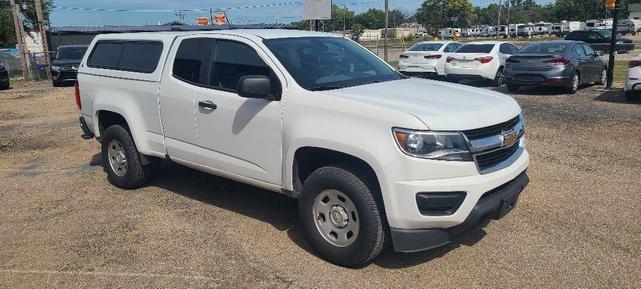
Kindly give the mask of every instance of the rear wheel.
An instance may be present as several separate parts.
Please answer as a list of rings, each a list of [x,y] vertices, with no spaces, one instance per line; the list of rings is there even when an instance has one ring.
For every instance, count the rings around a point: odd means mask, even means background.
[[[299,216],[305,232],[313,248],[323,258],[334,264],[350,267],[358,267],[366,264],[379,255],[384,247],[386,238],[384,221],[381,204],[375,200],[375,194],[377,187],[356,169],[346,165],[331,165],[314,170],[304,182],[301,196],[299,200]]]
[[[0,83],[0,90],[4,90],[9,88],[10,87],[10,83],[8,79],[6,82],[2,83]]]
[[[503,83],[503,67],[500,67],[497,72],[493,81],[493,86],[500,87]]]
[[[102,157],[103,165],[107,173],[109,182],[115,186],[124,189],[133,189],[141,187],[148,181],[151,174],[150,165],[143,165],[139,154],[130,133],[123,127],[119,125],[112,125],[105,130],[101,137],[102,149]]]
[[[507,87],[508,91],[514,93],[519,91],[520,87],[518,84],[507,84]]]
[[[571,94],[573,94],[577,92],[579,90],[580,84],[581,79],[579,74],[576,71],[572,76],[570,82],[566,88],[567,92]]]

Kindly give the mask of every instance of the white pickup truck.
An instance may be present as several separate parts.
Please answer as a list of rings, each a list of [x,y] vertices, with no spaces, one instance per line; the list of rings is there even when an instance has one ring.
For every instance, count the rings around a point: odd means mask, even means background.
[[[142,33],[99,35],[93,40],[80,65],[75,97],[81,111],[80,122],[84,139],[96,138],[102,145],[102,159],[109,181],[118,188],[131,189],[145,185],[151,176],[150,166],[158,159],[166,159],[200,170],[298,198],[300,222],[313,248],[326,260],[344,266],[361,266],[371,261],[390,243],[397,252],[413,252],[443,246],[462,233],[490,218],[498,219],[510,210],[528,182],[526,171],[529,161],[524,138],[524,119],[520,106],[509,96],[488,90],[435,81],[405,77],[369,51],[351,40],[330,34],[288,30],[222,30],[206,32]]]

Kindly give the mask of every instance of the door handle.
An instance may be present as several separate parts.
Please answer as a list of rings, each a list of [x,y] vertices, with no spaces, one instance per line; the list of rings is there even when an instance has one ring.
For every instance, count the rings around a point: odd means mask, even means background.
[[[199,101],[198,104],[198,106],[206,110],[210,110],[212,111],[217,109],[217,105],[215,104],[211,101]]]

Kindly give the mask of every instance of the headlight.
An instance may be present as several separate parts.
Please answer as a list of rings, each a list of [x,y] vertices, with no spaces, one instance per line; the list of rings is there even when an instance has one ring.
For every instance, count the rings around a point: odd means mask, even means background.
[[[59,66],[51,66],[51,69],[55,71],[58,71],[62,68]]]
[[[439,160],[462,161],[472,161],[472,157],[465,139],[462,134],[454,132],[440,132],[418,131],[394,128],[393,133],[397,143],[403,152],[411,156],[428,159]]]

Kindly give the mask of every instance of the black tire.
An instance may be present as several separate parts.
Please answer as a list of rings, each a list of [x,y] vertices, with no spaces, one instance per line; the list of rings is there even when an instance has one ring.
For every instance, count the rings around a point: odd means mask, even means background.
[[[521,87],[517,84],[507,84],[507,88],[509,92],[514,93],[518,92],[520,88]]]
[[[112,125],[105,130],[101,137],[103,166],[108,176],[108,181],[113,185],[119,188],[126,189],[135,189],[144,186],[149,180],[151,173],[151,169],[149,165],[143,165],[139,154],[132,138],[128,130],[119,125]],[[124,151],[124,156],[126,157],[127,167],[123,175],[119,175],[114,169],[109,160],[109,146],[114,139],[121,144]]]
[[[385,246],[388,238],[386,232],[386,224],[383,211],[382,201],[377,199],[378,188],[373,181],[368,181],[368,177],[357,168],[341,164],[322,167],[311,173],[304,183],[302,192],[299,201],[299,217],[305,232],[314,250],[324,259],[334,264],[347,267],[359,267],[365,265],[378,256]],[[348,197],[356,209],[358,220],[359,232],[351,244],[341,247],[333,244],[325,238],[317,227],[316,222],[318,216],[314,216],[314,207],[317,197],[326,190],[336,190]]]
[[[503,85],[503,67],[499,67],[495,76],[494,80],[492,81],[492,85],[496,87],[501,87],[499,86]]]
[[[625,98],[629,101],[634,102],[641,101],[641,92],[628,90],[629,91],[625,91]]]
[[[605,84],[607,81],[607,68],[604,67],[602,71],[601,76],[599,80],[600,81],[595,82],[596,85],[605,85]]]
[[[580,86],[581,82],[581,78],[579,73],[575,71],[570,79],[570,83],[566,86],[566,92],[570,94],[575,94],[578,90]]]
[[[10,83],[11,82],[7,81],[4,83],[0,83],[0,90],[5,90],[9,88],[10,87]]]

